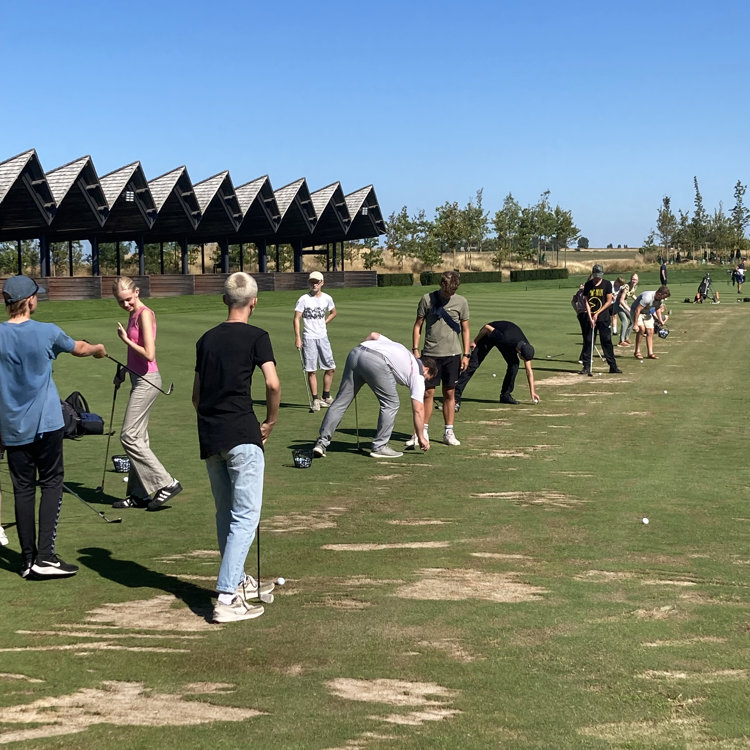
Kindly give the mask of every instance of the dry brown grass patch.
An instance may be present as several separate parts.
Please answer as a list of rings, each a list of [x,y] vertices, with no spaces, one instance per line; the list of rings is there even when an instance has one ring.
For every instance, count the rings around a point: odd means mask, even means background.
[[[472,493],[471,497],[482,499],[498,499],[509,500],[517,503],[523,507],[534,506],[547,506],[563,508],[567,508],[579,505],[587,501],[580,498],[549,490],[541,490],[538,492],[528,492],[516,491],[506,492]]]
[[[263,521],[263,531],[273,533],[287,533],[336,528],[336,519],[348,510],[342,507],[330,507],[325,509],[313,510],[303,513],[289,513],[273,516]]]
[[[502,603],[512,603],[532,601],[541,599],[543,595],[548,593],[547,589],[518,581],[520,573],[491,573],[466,569],[423,569],[417,572],[422,576],[421,580],[399,586],[395,593],[399,597],[411,599],[428,600],[447,600],[458,601],[468,599],[479,599]]]

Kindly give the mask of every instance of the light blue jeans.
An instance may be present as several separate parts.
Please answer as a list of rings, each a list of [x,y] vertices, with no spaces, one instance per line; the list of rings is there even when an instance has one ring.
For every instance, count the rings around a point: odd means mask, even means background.
[[[205,461],[216,508],[216,524],[221,563],[216,588],[219,593],[233,593],[245,576],[244,565],[259,523],[262,504],[264,469],[264,453],[259,446],[251,444],[241,444],[227,451],[211,456]]]

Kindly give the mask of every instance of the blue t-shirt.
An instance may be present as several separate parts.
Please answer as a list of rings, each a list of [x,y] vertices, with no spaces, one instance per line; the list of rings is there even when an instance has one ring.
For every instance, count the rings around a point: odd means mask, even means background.
[[[75,341],[54,324],[29,320],[21,323],[0,322],[0,435],[4,444],[10,446],[26,445],[35,441],[41,434],[61,429],[64,425],[58,392],[52,377],[52,362],[60,352],[73,352]]]

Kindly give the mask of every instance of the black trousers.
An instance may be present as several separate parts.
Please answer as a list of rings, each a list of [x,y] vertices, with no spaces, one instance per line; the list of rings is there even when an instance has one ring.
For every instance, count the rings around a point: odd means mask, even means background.
[[[487,344],[481,339],[472,352],[469,364],[464,372],[460,375],[455,388],[455,397],[457,402],[461,401],[462,393],[469,381],[491,350],[496,347],[496,344]],[[515,381],[519,368],[519,362],[518,355],[514,348],[497,346],[500,353],[506,361],[507,367],[501,389],[501,396],[511,394],[514,388]]]
[[[54,554],[56,532],[62,502],[63,486],[63,428],[43,435],[32,443],[21,446],[6,446],[6,455],[14,492],[16,523],[23,561],[32,562],[38,557],[44,558]],[[38,537],[36,526],[36,489],[37,475],[41,489],[39,512]]]
[[[616,360],[611,338],[610,318],[608,316],[606,320],[598,319],[595,328],[592,328],[588,322],[584,330],[583,322],[581,325],[584,336],[584,341],[582,361],[585,369],[591,370],[592,336],[598,333],[604,357],[610,367],[616,367]]]

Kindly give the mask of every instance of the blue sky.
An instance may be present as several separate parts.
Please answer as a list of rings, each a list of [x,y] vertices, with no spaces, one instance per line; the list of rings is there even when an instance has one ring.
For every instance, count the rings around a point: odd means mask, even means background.
[[[750,82],[747,45],[750,4],[737,1],[561,2],[392,2],[198,2],[194,0],[0,2],[0,63],[3,69],[0,161],[34,147],[46,171],[89,153],[100,175],[139,159],[149,180],[183,163],[195,183],[228,168],[235,185],[268,173],[275,189],[304,175],[312,191],[339,179],[346,193],[373,183],[385,216],[406,205],[411,213],[455,200],[463,205],[483,187],[485,208],[494,213],[509,192],[523,205],[533,204],[549,188],[551,201],[569,210],[592,246],[640,244],[653,226],[663,195],[671,195],[674,209],[693,210],[693,176],[697,175],[706,208],[731,210],[735,182],[749,183]]]

